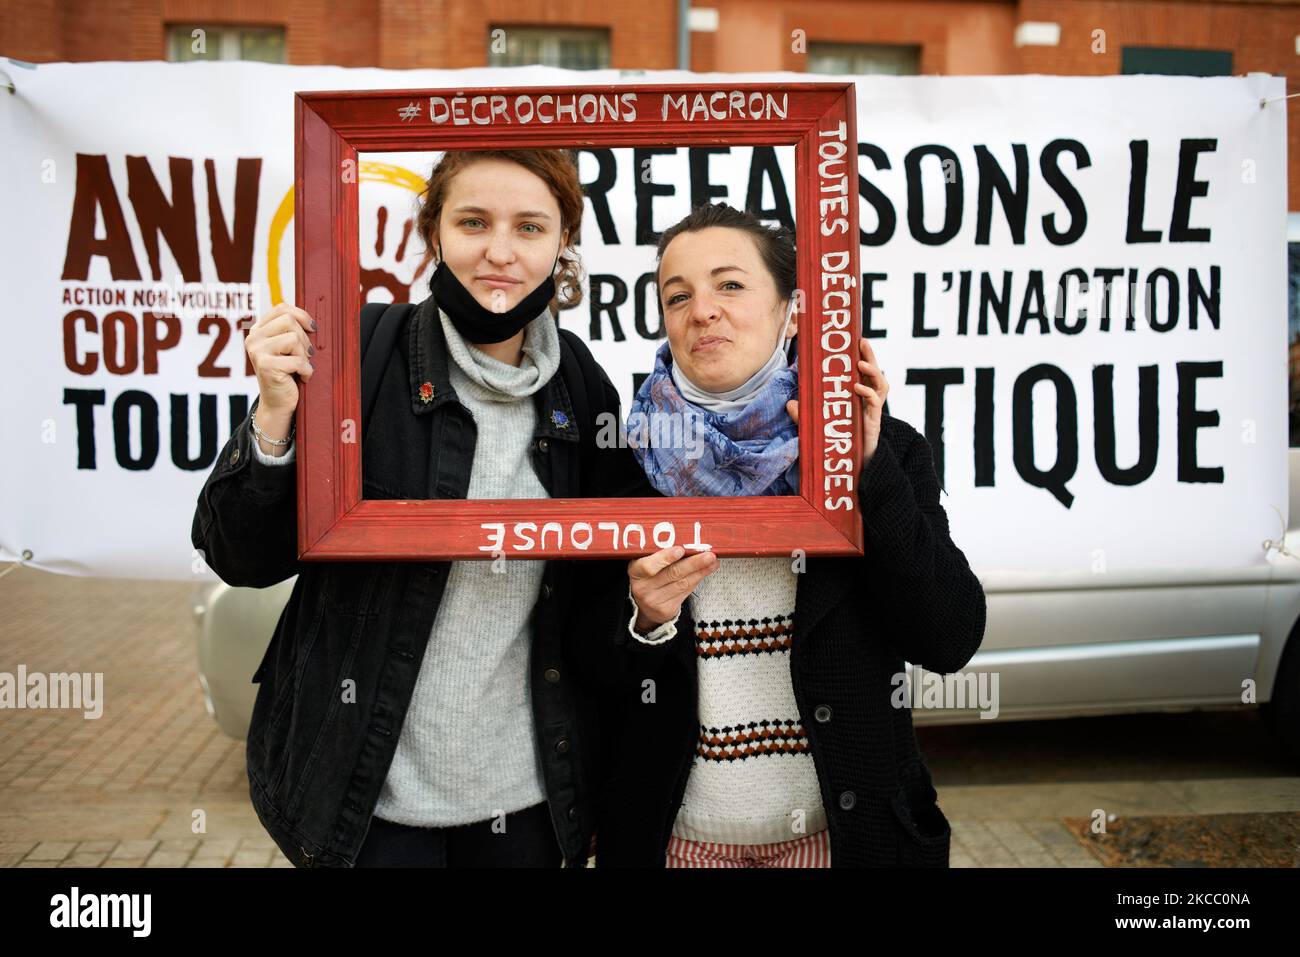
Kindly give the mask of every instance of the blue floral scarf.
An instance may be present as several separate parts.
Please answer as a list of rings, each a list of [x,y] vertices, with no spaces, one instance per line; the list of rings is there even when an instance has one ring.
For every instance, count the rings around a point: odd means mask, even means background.
[[[652,485],[663,494],[678,497],[711,496],[798,495],[799,474],[797,426],[785,407],[788,400],[797,397],[798,358],[788,367],[775,372],[759,394],[742,409],[727,413],[712,412],[684,399],[672,379],[672,352],[666,340],[657,351],[654,369],[633,399],[625,427],[627,439]]]

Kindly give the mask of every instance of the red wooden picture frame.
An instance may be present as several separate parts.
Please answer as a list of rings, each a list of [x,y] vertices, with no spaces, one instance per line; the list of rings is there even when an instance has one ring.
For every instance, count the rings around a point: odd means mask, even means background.
[[[855,88],[851,82],[801,82],[786,84],[697,84],[298,92],[295,103],[296,303],[318,320],[312,375],[297,410],[298,551],[303,560],[409,560],[636,557],[676,543],[692,551],[707,547],[722,556],[862,555],[863,538],[857,489],[862,459],[861,401],[853,390],[862,324],[859,291]],[[795,145],[798,285],[804,296],[799,321],[800,495],[610,499],[380,500],[363,499],[361,442],[345,441],[340,422],[360,423],[358,177],[341,174],[358,168],[358,153],[461,149],[671,145]]]

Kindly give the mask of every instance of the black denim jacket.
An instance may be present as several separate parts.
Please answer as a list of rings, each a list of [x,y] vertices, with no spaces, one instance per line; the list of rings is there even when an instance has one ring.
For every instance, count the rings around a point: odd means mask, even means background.
[[[450,562],[301,562],[296,555],[296,467],[263,465],[253,453],[247,419],[226,443],[200,494],[192,526],[192,543],[222,580],[233,586],[265,587],[298,576],[254,680],[260,683],[246,744],[251,800],[261,822],[288,858],[298,866],[353,866],[388,771],[447,579]],[[531,691],[544,783],[556,836],[567,866],[585,865],[594,823],[594,794],[604,742],[598,714],[600,691],[625,678],[624,657],[610,635],[625,629],[630,612],[625,560],[549,560],[532,617]],[[413,310],[385,372],[363,444],[364,498],[465,498],[476,439],[476,424],[449,384],[446,341],[431,297]],[[570,395],[580,385],[566,382],[561,369],[533,396],[538,416],[529,458],[551,498],[656,495],[628,449],[597,449],[589,474],[581,474],[580,432],[597,424],[577,421]],[[619,414],[618,393],[601,370],[603,407],[589,412]],[[562,330],[582,356],[591,357],[581,340]],[[354,682],[355,703],[341,693],[347,680]],[[433,388],[427,402],[421,391],[426,382]]]

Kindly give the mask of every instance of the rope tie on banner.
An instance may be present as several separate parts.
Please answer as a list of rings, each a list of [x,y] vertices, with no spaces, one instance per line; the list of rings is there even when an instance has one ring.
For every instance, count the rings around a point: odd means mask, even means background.
[[[1292,98],[1300,95],[1300,93],[1296,93],[1283,96],[1265,99],[1261,97],[1259,105],[1261,109],[1268,103]]]
[[[1275,550],[1282,554],[1294,559],[1300,560],[1300,556],[1288,550],[1285,545],[1286,529],[1286,524],[1279,509],[1274,505],[1270,505],[1277,515],[1281,529],[1280,538],[1275,542],[1270,539],[1266,539],[1262,544],[1266,554],[1270,551]]]
[[[24,565],[32,559],[34,553],[29,549],[24,549],[20,559],[16,562],[12,563],[9,567],[0,573],[0,579],[17,568]]]
[[[23,69],[34,70],[37,68],[37,64],[21,60],[11,57],[0,57],[0,61],[6,62],[8,66],[18,67]],[[3,77],[3,86],[6,87],[11,95],[16,94],[16,87],[12,79],[5,70],[0,69],[0,77]]]

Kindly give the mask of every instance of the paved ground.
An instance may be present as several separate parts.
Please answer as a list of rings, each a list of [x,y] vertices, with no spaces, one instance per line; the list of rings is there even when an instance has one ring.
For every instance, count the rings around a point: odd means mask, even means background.
[[[248,801],[242,743],[225,736],[206,711],[197,678],[197,658],[188,584],[73,578],[18,567],[0,579],[0,671],[15,673],[20,663],[30,672],[103,672],[106,705],[100,718],[86,720],[78,710],[0,710],[0,866],[291,866],[263,830]],[[193,833],[194,812],[203,811],[205,832]]]
[[[69,710],[0,710],[0,866],[35,867],[256,867],[291,866],[262,829],[248,802],[242,743],[226,737],[206,712],[198,682],[189,584],[71,578],[16,567],[0,581],[0,672],[104,672],[107,707],[95,721]],[[954,833],[952,866],[1300,866],[1300,771],[1283,763],[1255,713],[1145,716],[918,728],[918,736]],[[1091,831],[1097,809],[1107,821],[1104,835]]]
[[[939,791],[939,802],[954,827],[952,866],[1050,865],[1050,859],[1083,866],[1300,866],[1300,768],[1288,762],[1259,711],[1242,711],[1129,715],[1026,722],[985,722],[981,724],[918,728],[917,737]],[[1103,821],[1104,833],[1094,832],[1095,823]],[[1081,850],[1095,863],[1083,862]]]

